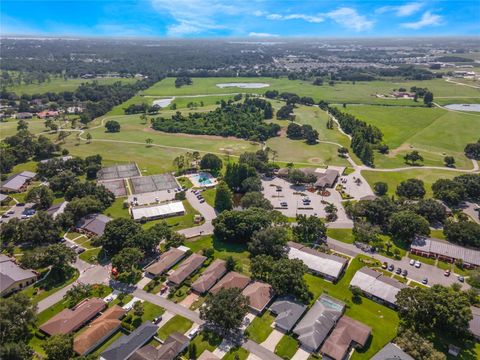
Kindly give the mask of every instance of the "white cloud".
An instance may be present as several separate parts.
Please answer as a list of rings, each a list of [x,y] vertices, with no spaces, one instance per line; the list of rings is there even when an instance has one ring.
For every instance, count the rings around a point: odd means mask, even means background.
[[[388,12],[394,12],[396,16],[403,17],[412,15],[420,10],[424,5],[424,4],[420,2],[415,2],[417,3],[408,3],[403,5],[395,6],[386,6],[379,8],[375,11],[376,13],[381,14]]]
[[[265,17],[270,20],[297,20],[297,19],[312,23],[320,23],[324,21],[324,17],[320,14],[316,15],[296,14],[283,15],[277,14],[273,13],[275,14],[269,14]]]
[[[363,31],[371,29],[375,23],[373,21],[369,20],[364,16],[359,14],[355,9],[346,7],[342,7],[330,12],[326,14],[329,18],[341,25],[347,28],[352,29],[356,31]]]
[[[253,37],[278,37],[278,35],[269,33],[259,32],[250,32],[248,35],[248,36]]]
[[[420,20],[416,22],[412,22],[404,23],[402,25],[403,27],[416,30],[419,29],[423,28],[427,26],[437,26],[442,24],[443,22],[443,17],[439,15],[433,14],[429,11],[426,11],[422,16]]]

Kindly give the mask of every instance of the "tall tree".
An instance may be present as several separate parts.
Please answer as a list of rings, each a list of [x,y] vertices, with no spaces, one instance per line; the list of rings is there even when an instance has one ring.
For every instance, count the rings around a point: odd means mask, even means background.
[[[315,216],[297,215],[297,224],[293,228],[293,233],[296,239],[303,243],[312,244],[317,243],[324,240],[326,236],[326,227],[322,219]]]
[[[276,259],[280,258],[285,256],[285,247],[288,240],[288,233],[286,229],[282,227],[270,227],[265,229],[262,229],[254,233],[251,240],[248,244],[248,249],[252,256],[261,255],[269,255]]]
[[[222,181],[218,185],[216,189],[215,200],[215,209],[216,209],[220,212],[222,212],[226,210],[231,210],[233,207],[233,196],[231,191],[226,183]]]
[[[26,201],[29,202],[34,203],[37,209],[44,210],[48,209],[52,204],[54,199],[54,195],[52,191],[46,186],[39,186],[33,188],[29,190],[25,198]]]
[[[411,242],[417,235],[421,235],[428,236],[430,232],[429,224],[427,220],[421,216],[416,214],[413,212],[408,210],[404,210],[396,213],[391,216],[390,223],[390,232],[394,238],[402,240]]]
[[[48,338],[46,342],[43,344],[43,348],[47,356],[47,360],[68,360],[72,359],[74,354],[73,349],[73,336],[69,334],[60,334],[58,335],[54,335]]]

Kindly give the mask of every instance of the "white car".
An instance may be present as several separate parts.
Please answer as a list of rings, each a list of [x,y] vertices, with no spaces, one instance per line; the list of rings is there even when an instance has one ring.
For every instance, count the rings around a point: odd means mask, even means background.
[[[409,263],[412,267],[413,266],[415,265],[415,260],[413,259],[411,259]]]
[[[194,328],[196,329],[192,329],[187,335],[187,336],[189,339],[193,339],[198,333],[199,332],[199,328]]]
[[[421,266],[421,262],[417,260],[416,262],[415,260],[415,266],[416,268],[420,268]]]
[[[113,296],[111,295],[105,298],[106,303],[107,302],[109,302],[113,301]]]

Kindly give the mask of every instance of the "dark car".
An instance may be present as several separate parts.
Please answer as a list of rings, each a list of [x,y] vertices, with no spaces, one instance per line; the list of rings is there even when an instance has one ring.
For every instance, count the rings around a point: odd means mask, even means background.
[[[396,273],[397,274],[401,274],[402,270],[401,268],[397,268]]]
[[[405,268],[402,273],[402,274],[405,278],[408,274],[408,272]]]
[[[21,202],[20,202],[15,205],[20,207],[21,206],[25,206],[25,203]]]
[[[458,281],[459,281],[463,283],[465,280],[463,276],[458,276]]]
[[[391,271],[395,270],[394,269],[394,265],[392,264],[391,264],[388,266],[388,270]]]

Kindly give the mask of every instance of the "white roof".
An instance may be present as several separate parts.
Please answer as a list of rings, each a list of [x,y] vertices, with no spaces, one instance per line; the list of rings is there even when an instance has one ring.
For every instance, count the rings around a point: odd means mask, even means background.
[[[325,254],[318,252],[314,256],[314,254],[297,249],[291,246],[288,255],[288,259],[297,259],[302,260],[305,265],[310,269],[319,273],[327,275],[335,278],[339,277],[346,261],[337,261],[332,255]]]
[[[154,205],[142,207],[134,207],[131,209],[134,220],[140,219],[144,217],[147,218],[164,217],[174,213],[186,212],[182,202],[178,201],[179,202],[174,202],[163,204]]]
[[[363,268],[356,272],[350,283],[350,286],[355,286],[359,288],[363,291],[392,304],[396,304],[396,297],[399,291],[406,286],[394,279],[387,278],[380,273],[368,268]]]

